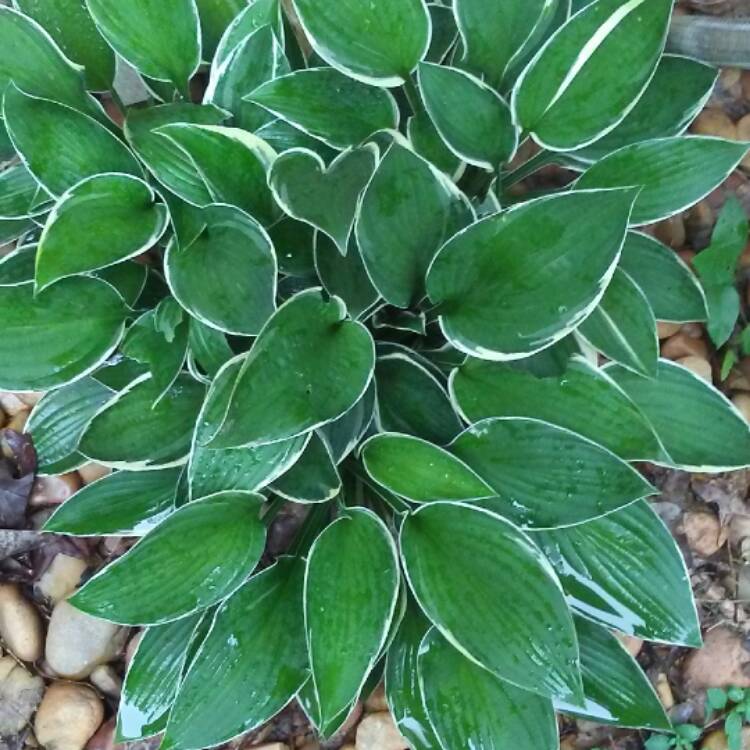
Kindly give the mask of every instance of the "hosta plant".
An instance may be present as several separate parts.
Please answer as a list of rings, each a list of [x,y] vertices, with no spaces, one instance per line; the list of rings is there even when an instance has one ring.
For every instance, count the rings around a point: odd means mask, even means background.
[[[19,0],[0,9],[0,78],[5,169],[0,174],[0,236],[17,247],[0,262],[0,389],[45,391],[29,420],[41,475],[65,472],[92,460],[116,470],[67,500],[46,523],[49,533],[138,537],[136,544],[83,585],[70,601],[86,613],[145,630],[125,680],[117,727],[121,741],[162,734],[166,750],[200,750],[260,726],[296,698],[322,737],[331,737],[382,678],[396,724],[414,750],[480,748],[551,750],[558,746],[556,713],[669,732],[670,724],[646,677],[613,633],[696,647],[702,639],[679,550],[647,500],[654,492],[642,462],[708,473],[750,465],[750,430],[723,395],[681,365],[659,358],[655,321],[706,321],[706,296],[689,267],[642,228],[679,212],[711,192],[742,159],[748,144],[682,135],[710,93],[717,71],[691,59],[662,54],[673,0],[526,0],[433,2],[418,0],[67,0]],[[525,176],[553,162],[567,167],[555,186],[533,195],[516,187]]]

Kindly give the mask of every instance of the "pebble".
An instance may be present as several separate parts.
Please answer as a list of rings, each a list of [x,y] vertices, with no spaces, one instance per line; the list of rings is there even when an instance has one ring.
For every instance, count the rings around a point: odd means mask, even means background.
[[[49,600],[54,604],[70,595],[77,587],[83,574],[87,568],[86,560],[63,553],[58,553],[35,584],[37,593]]]
[[[69,498],[79,490],[81,486],[80,478],[76,472],[72,472],[56,476],[40,476],[35,479],[29,502],[30,506],[36,508],[52,505],[59,505]]]
[[[745,647],[745,638],[743,634],[728,626],[721,625],[713,628],[705,634],[703,648],[689,653],[684,663],[683,674],[687,690],[695,691],[712,687],[724,687],[735,686],[745,688],[750,687],[750,652]]]
[[[74,683],[56,682],[49,686],[45,693],[36,715],[34,726],[37,739],[46,750],[82,750],[101,724],[104,717],[104,709],[101,701],[93,689],[84,685]]]
[[[124,750],[124,745],[115,745],[116,717],[111,717],[99,727],[92,737],[88,741],[85,747],[88,750],[114,750],[115,747]]]
[[[688,369],[710,384],[712,383],[712,369],[710,363],[704,358],[696,356],[688,356],[676,360],[677,363]]]
[[[85,485],[89,484],[110,474],[112,469],[96,463],[88,463],[78,469],[78,473],[83,484]]]
[[[41,617],[32,603],[25,599],[16,585],[12,584],[2,584],[0,588],[0,634],[8,649],[19,659],[23,661],[35,661],[41,657],[43,637]]]
[[[386,699],[384,683],[380,683],[372,692],[365,702],[365,706],[364,709],[366,713],[380,712],[389,710],[388,704]]]
[[[5,425],[5,429],[12,430],[19,433],[23,433],[30,414],[29,410],[19,412],[11,418],[9,422]]]
[[[684,332],[679,332],[665,341],[662,346],[661,350],[661,354],[663,358],[674,360],[690,356],[696,356],[706,360],[709,355],[709,349],[704,339],[691,337]]]
[[[0,660],[0,737],[12,735],[19,732],[26,726],[41,700],[44,690],[44,681],[38,676],[33,676],[10,656],[2,656]]]
[[[740,393],[733,396],[731,400],[734,405],[747,421],[750,422],[750,394],[744,393]]]
[[[122,688],[122,680],[115,669],[108,665],[100,665],[93,670],[89,678],[92,684],[104,694],[116,697],[120,695]]]
[[[681,528],[686,537],[688,545],[692,551],[701,557],[707,558],[716,553],[723,545],[726,540],[727,535],[719,520],[714,514],[701,511],[688,511],[683,516]]]
[[[700,135],[715,136],[732,140],[737,140],[737,129],[735,124],[723,110],[715,108],[708,108],[703,110],[693,123],[691,127],[692,132]]]
[[[656,680],[655,687],[658,696],[665,710],[668,711],[674,706],[675,702],[672,690],[666,675],[663,673],[659,673]]]
[[[614,634],[633,658],[636,658],[639,654],[644,644],[644,640],[635,636],[623,634],[616,631]]]
[[[408,744],[400,734],[390,713],[386,712],[376,712],[368,715],[363,719],[357,728],[356,735],[356,750],[406,750]]]
[[[262,745],[254,746],[252,750],[289,750],[289,747],[285,743],[276,742],[272,743],[267,743]]]
[[[705,737],[701,745],[701,750],[728,750],[728,740],[724,730],[715,730]],[[750,727],[743,727],[741,731],[741,750],[750,750]]]
[[[97,666],[109,662],[117,656],[123,647],[128,631],[127,629],[84,613],[63,600],[54,607],[49,623],[45,652],[46,659],[50,667],[57,675],[71,679],[81,679],[89,676]]]
[[[21,412],[28,411],[30,407],[21,399],[20,394],[0,391],[0,407],[8,417],[12,417]]]
[[[659,340],[667,339],[678,333],[681,328],[681,324],[661,321],[657,321],[657,332]]]
[[[737,139],[744,141],[750,141],[750,114],[747,114],[739,120],[736,126],[737,134]],[[746,154],[740,164],[743,169],[750,170],[750,154]]]
[[[682,216],[678,214],[660,222],[654,228],[654,237],[666,245],[675,249],[682,247],[686,241],[686,234],[685,225]]]

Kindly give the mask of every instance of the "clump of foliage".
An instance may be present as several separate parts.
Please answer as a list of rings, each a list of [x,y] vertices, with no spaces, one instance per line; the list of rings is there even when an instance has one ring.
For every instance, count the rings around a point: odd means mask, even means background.
[[[412,748],[550,750],[558,745],[555,711],[621,725],[671,730],[654,690],[612,632],[697,647],[701,636],[683,561],[670,535],[645,499],[656,492],[633,464],[639,461],[710,472],[750,465],[750,430],[725,397],[686,369],[658,357],[656,321],[706,321],[706,300],[698,280],[674,253],[637,229],[681,211],[713,190],[745,155],[746,144],[682,135],[712,89],[717,71],[690,59],[662,54],[672,0],[594,0],[573,13],[565,0],[458,0],[428,4],[421,0],[254,0],[93,0],[53,3],[21,0],[0,10],[0,78],[5,155],[14,159],[0,175],[0,233],[19,247],[0,263],[0,388],[46,391],[29,422],[42,473],[63,473],[90,459],[117,469],[61,505],[45,528],[59,534],[140,536],[133,548],[88,581],[71,599],[75,607],[113,622],[147,627],[127,675],[118,720],[120,740],[164,733],[163,748],[189,750],[211,746],[258,726],[296,697],[322,736],[331,736],[384,673],[389,707]],[[535,197],[511,189],[526,174],[555,161],[573,169],[570,185]],[[148,101],[115,112],[115,52],[146,82]],[[292,540],[269,532],[287,500],[300,505],[303,521]],[[517,148],[530,137],[542,147],[530,162],[513,163]]]

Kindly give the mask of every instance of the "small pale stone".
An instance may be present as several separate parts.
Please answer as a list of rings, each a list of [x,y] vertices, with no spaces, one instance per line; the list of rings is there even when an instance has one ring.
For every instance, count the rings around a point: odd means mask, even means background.
[[[115,697],[120,695],[122,688],[122,680],[115,669],[108,665],[100,665],[93,670],[89,678],[92,684],[104,694]]]
[[[36,589],[39,594],[55,604],[68,596],[74,591],[87,567],[86,560],[59,552],[53,559],[36,584]]]
[[[677,360],[677,363],[688,369],[701,378],[710,384],[712,383],[712,369],[710,364],[705,358],[694,356],[687,356]]]
[[[728,740],[724,731],[720,729],[712,732],[705,737],[701,745],[701,750],[728,750]],[[741,731],[741,750],[750,750],[750,727],[743,727]]]
[[[27,411],[21,411],[14,415],[5,426],[5,428],[19,433],[23,433],[31,411],[25,410]]]
[[[749,423],[750,421],[750,394],[744,393],[738,393],[731,398],[732,402],[738,410]]]
[[[638,656],[643,646],[644,642],[643,640],[637,637],[616,632],[614,633],[628,652],[634,658]]]
[[[44,690],[44,682],[39,676],[33,676],[10,656],[0,657],[0,737],[16,734],[26,726],[42,698]]]
[[[661,321],[657,321],[657,332],[659,340],[667,339],[679,332],[681,328],[681,324]]]
[[[723,545],[726,540],[726,532],[715,514],[701,511],[696,512],[690,511],[685,513],[682,522],[682,530],[686,537],[688,545],[692,551],[702,557],[709,557],[717,552]]]
[[[80,478],[76,472],[54,476],[40,476],[35,479],[29,502],[31,507],[41,507],[60,504],[71,497],[81,486]]]
[[[88,463],[78,469],[78,473],[80,476],[82,483],[85,485],[89,484],[110,474],[112,470],[109,468],[96,463]]]
[[[289,750],[289,747],[285,743],[275,742],[273,743],[268,743],[261,745],[256,746],[252,746],[254,750]]]
[[[361,722],[357,728],[356,735],[356,750],[406,750],[408,744],[400,734],[389,712],[378,712],[367,715]]]
[[[677,360],[689,356],[696,356],[707,360],[709,353],[709,349],[704,339],[691,337],[682,331],[669,338],[662,344],[661,353],[662,357],[673,360]]]
[[[0,407],[10,418],[21,412],[29,411],[29,406],[21,399],[20,394],[0,391]]]
[[[101,724],[104,716],[104,709],[101,701],[93,689],[81,684],[58,682],[49,686],[39,707],[35,720],[34,727],[37,739],[46,750],[82,750]]]
[[[84,613],[63,600],[58,603],[53,610],[49,623],[46,643],[45,656],[50,668],[59,676],[71,679],[81,679],[89,676],[96,667],[114,659],[121,650],[127,636],[127,629]]]
[[[42,397],[44,395],[44,391],[24,391],[16,394],[19,399],[30,409],[33,409]]]
[[[2,584],[0,588],[0,636],[10,652],[23,661],[34,661],[41,657],[43,639],[41,618],[33,604],[23,597],[18,586],[11,584]]]
[[[732,140],[737,139],[737,128],[734,123],[723,110],[715,108],[708,108],[703,110],[693,123],[691,127],[691,131],[696,134],[721,137]]]
[[[365,712],[368,713],[380,712],[389,710],[388,704],[386,699],[385,690],[383,683],[380,683],[370,695],[365,702]]]
[[[739,120],[736,127],[737,137],[739,140],[746,141],[750,140],[750,114],[748,114]],[[750,155],[746,155],[741,162],[742,169],[750,170]]]
[[[660,222],[654,227],[654,236],[663,243],[675,249],[683,246],[686,241],[686,234],[684,222],[682,216],[678,214]]]
[[[658,696],[665,710],[669,710],[673,707],[675,703],[671,687],[665,674],[661,672],[657,677],[655,688]]]

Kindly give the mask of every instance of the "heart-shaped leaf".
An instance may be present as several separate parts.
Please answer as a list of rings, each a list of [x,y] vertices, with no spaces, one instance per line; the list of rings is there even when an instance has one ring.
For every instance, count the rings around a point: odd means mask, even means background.
[[[112,473],[84,487],[58,508],[45,525],[45,531],[77,536],[121,535],[128,536],[143,536],[174,510],[177,484],[182,469],[177,468],[137,472],[127,471]]]
[[[224,203],[242,209],[266,226],[275,223],[279,217],[279,212],[267,184],[267,172],[276,154],[266,143],[252,134],[236,128],[227,128],[208,125],[182,124],[165,125],[157,131],[183,150],[204,182],[213,203]],[[181,195],[184,199],[190,200],[190,191]]]
[[[428,267],[438,249],[449,237],[472,221],[473,215],[469,202],[445,176],[399,141],[395,141],[381,160],[363,196],[355,230],[361,253],[372,282],[386,301],[398,307],[406,307],[424,297],[424,279]]]
[[[143,75],[159,81],[170,81],[184,96],[189,97],[188,81],[198,69],[201,57],[200,23],[195,0],[86,0],[87,7],[101,33],[116,52],[135,67]]]
[[[127,552],[88,581],[69,601],[84,612],[115,622],[132,625],[156,625],[181,618],[217,603],[234,592],[254,569],[262,553],[265,541],[265,529],[257,518],[263,497],[246,493],[221,493],[184,506],[171,515]]]
[[[636,103],[651,79],[663,49],[673,4],[671,0],[599,0],[575,15],[558,30],[522,74],[514,89],[512,104],[516,122],[548,149],[565,151],[578,148],[598,139],[622,121]]]
[[[309,433],[286,440],[262,446],[217,450],[204,447],[203,443],[208,442],[220,427],[244,358],[239,356],[227,362],[215,376],[198,419],[188,467],[188,481],[190,497],[194,499],[227,490],[258,491],[285,473],[299,457],[307,444]]]
[[[205,387],[186,375],[180,376],[165,394],[149,374],[137,379],[114,398],[92,419],[80,443],[80,451],[91,460],[118,468],[134,469],[163,467],[183,462],[189,451],[192,430],[205,394]]]
[[[496,675],[518,686],[544,696],[572,697],[575,703],[582,695],[578,663],[578,653],[573,621],[552,568],[532,541],[511,523],[492,513],[474,506],[449,503],[432,503],[405,517],[400,534],[401,554],[410,586],[423,610],[441,633],[467,656]]]
[[[364,3],[354,0],[342,0],[332,5],[324,0],[294,0],[294,5],[305,31],[315,50],[327,63],[358,79],[380,86],[397,86],[403,83],[427,51],[431,35],[429,14],[423,0],[374,0]]]
[[[710,137],[686,136],[651,140],[627,146],[605,157],[589,168],[575,183],[576,189],[592,189],[637,186],[641,188],[637,196],[630,221],[632,225],[642,225],[658,221],[680,212],[698,201],[718,186],[737,165],[748,151],[748,144]],[[689,171],[678,167],[684,164],[691,164]]]
[[[15,6],[27,16],[37,21],[60,47],[68,59],[84,67],[87,87],[93,90],[103,91],[111,88],[115,74],[115,54],[98,32],[85,4],[79,0],[59,0],[53,4],[43,0],[16,0]],[[23,90],[28,90],[21,84]]]
[[[452,748],[461,746],[531,748],[538,750],[556,750],[559,745],[556,717],[550,700],[503,681],[462,654],[433,627],[423,639],[418,655],[418,670],[425,708],[431,724],[443,747]]]
[[[458,349],[476,357],[499,360],[523,358],[558,341],[579,325],[596,307],[616,266],[628,221],[634,195],[632,191],[595,191],[582,195],[567,193],[530,201],[510,210],[486,218],[457,235],[442,248],[429,269],[426,285],[430,299],[439,306],[441,328],[448,339]]]
[[[87,424],[97,411],[114,395],[111,390],[92,378],[87,377],[44,395],[34,408],[24,430],[32,436],[37,459],[37,472],[41,474],[57,474],[69,471],[83,463],[85,459],[77,451],[78,445]]]
[[[256,335],[274,311],[275,299],[276,259],[270,239],[259,223],[239,209],[231,206],[214,205],[205,210],[206,229],[190,246],[183,248],[173,239],[167,249],[165,260],[167,280],[176,299],[189,312],[204,323],[225,332],[240,335]],[[244,300],[242,305],[235,304],[238,298]]]
[[[607,366],[605,371],[632,400],[649,421],[660,440],[673,466],[690,471],[728,471],[750,466],[750,427],[747,422],[726,397],[691,371],[676,363],[660,358],[656,378],[642,378],[617,365]],[[693,439],[698,433],[701,437],[700,442]]]
[[[469,467],[446,450],[416,437],[391,433],[381,433],[369,439],[362,448],[362,461],[369,475],[386,489],[414,502],[429,502],[445,500],[473,500],[494,496],[494,490]]]
[[[128,113],[124,127],[124,133],[130,145],[152,174],[167,188],[193,205],[202,206],[212,203],[212,198],[202,178],[196,169],[189,155],[158,132],[163,126],[173,123],[188,123],[208,125],[219,125],[226,117],[225,113],[211,105],[197,105],[185,103],[176,103],[141,109],[131,109]]]
[[[462,425],[452,406],[442,383],[424,365],[404,353],[394,352],[379,357],[376,363],[375,380],[377,389],[378,423],[383,431],[407,433],[437,444],[447,444],[461,431]]]
[[[197,653],[181,685],[162,744],[171,750],[197,750],[222,743],[269,720],[289,702],[308,677],[308,669],[303,617],[303,590],[304,562],[298,558],[280,558],[273,566],[254,576],[219,607],[210,631]],[[236,658],[227,658],[227,644]]]
[[[622,147],[644,140],[681,135],[704,106],[716,82],[718,71],[713,67],[687,57],[664,55],[659,62],[656,71],[647,88],[634,107],[620,124],[608,134],[582,149],[575,152],[575,156],[593,162]]]
[[[127,311],[119,294],[108,284],[96,279],[81,277],[66,279],[35,297],[32,284],[0,288],[0,318],[3,322],[3,334],[0,338],[0,388],[11,390],[45,390],[64,385],[92,371],[110,355],[122,337]]]
[[[297,503],[320,503],[329,501],[336,497],[341,489],[341,478],[327,444],[317,433],[313,432],[304,450],[294,464],[281,476],[272,483],[272,490],[280,496]]]
[[[246,99],[259,105],[334,148],[342,149],[359,144],[376,131],[397,127],[399,117],[394,98],[386,91],[371,87],[354,80],[331,68],[314,68],[296,71],[267,82],[248,95]]]
[[[664,455],[654,433],[645,418],[625,394],[603,373],[579,357],[570,362],[561,374],[541,375],[506,364],[470,359],[452,373],[449,383],[451,395],[467,422],[472,423],[491,417],[528,417],[566,428],[608,449],[624,460],[656,460]]]
[[[614,513],[574,527],[532,534],[556,569],[570,605],[574,611],[603,625],[641,638],[696,647],[701,645],[700,629],[686,569],[682,556],[668,529],[645,501],[640,501]]]
[[[615,636],[602,627],[577,616],[576,627],[580,651],[585,700],[584,708],[556,703],[557,710],[594,721],[629,727],[658,729],[670,731],[673,727],[652,685],[637,663]]]
[[[179,620],[147,628],[141,637],[129,665],[123,686],[118,709],[116,730],[118,742],[141,739],[151,736],[163,730],[168,714],[178,692],[193,637],[202,618],[201,612]]]
[[[234,388],[225,420],[211,447],[228,447],[275,442],[301,434],[340,417],[361,397],[370,382],[374,366],[374,346],[369,332],[361,324],[346,319],[346,309],[338,298],[324,299],[320,290],[313,288],[297,294],[280,307],[261,332],[245,360]],[[326,362],[326,368],[320,368],[320,362]]]
[[[490,418],[472,425],[449,446],[449,450],[466,464],[494,490],[496,498],[485,500],[481,504],[525,527],[537,528],[565,526],[583,522],[615,510],[656,491],[637,471],[605,449],[569,431],[540,421],[522,418]],[[550,462],[551,455],[565,456],[565,461]]]
[[[324,232],[337,244],[341,255],[346,255],[359,197],[374,171],[378,157],[377,149],[372,143],[363,147],[348,150],[340,155],[326,168],[324,160],[314,152],[304,149],[292,149],[280,155],[274,162],[269,175],[269,183],[278,202],[290,216],[303,221]]]
[[[676,322],[701,321],[707,319],[706,302],[703,291],[695,276],[677,253],[650,236],[636,232],[629,232],[624,243],[619,265],[635,282],[646,296],[657,320]]]
[[[44,206],[34,207],[39,197],[45,199],[46,193],[34,177],[22,163],[7,168],[0,172],[0,220],[14,220],[32,217],[45,211]]]
[[[64,193],[49,218],[40,239],[36,262],[36,288],[40,290],[63,278],[106,267],[141,254],[153,246],[166,230],[169,219],[166,206],[156,203],[156,195],[149,185],[139,178],[122,174],[103,174],[85,179]],[[100,239],[105,233],[108,238],[105,244]]]
[[[469,73],[456,68],[423,62],[419,67],[419,83],[426,108],[440,135],[454,154],[464,161],[484,169],[495,170],[512,158],[518,143],[518,133],[512,121],[510,109],[502,98],[491,87]],[[471,117],[466,117],[465,112],[471,112]]]
[[[125,145],[105,127],[92,118],[65,105],[49,100],[30,97],[11,84],[5,91],[3,102],[3,118],[15,148],[32,174],[53,195],[59,196],[85,178],[107,172],[113,172],[142,176],[142,171],[135,158]]]
[[[646,377],[655,375],[659,351],[655,317],[645,295],[625,271],[617,268],[599,304],[578,329],[578,333],[595,349],[609,358]]]
[[[319,707],[323,731],[358,695],[385,642],[398,598],[399,574],[397,555],[390,533],[381,520],[371,511],[361,508],[347,509],[317,537],[310,551],[305,579],[305,625],[312,678]]]

